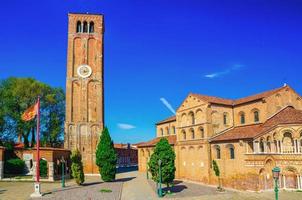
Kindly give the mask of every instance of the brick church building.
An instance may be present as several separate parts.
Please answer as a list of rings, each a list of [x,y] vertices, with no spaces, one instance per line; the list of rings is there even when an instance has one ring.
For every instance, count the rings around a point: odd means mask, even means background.
[[[212,160],[216,160],[220,169],[223,186],[238,189],[259,191],[273,188],[272,168],[276,166],[281,167],[280,187],[286,189],[302,189],[302,98],[291,87],[284,85],[283,87],[235,100],[190,93],[177,110],[175,115],[156,124],[157,137],[150,141],[138,145],[139,155],[139,171],[145,172],[147,163],[157,142],[163,137],[167,138],[169,142],[173,147],[176,154],[176,178],[196,181],[208,184],[218,184],[212,168]]]

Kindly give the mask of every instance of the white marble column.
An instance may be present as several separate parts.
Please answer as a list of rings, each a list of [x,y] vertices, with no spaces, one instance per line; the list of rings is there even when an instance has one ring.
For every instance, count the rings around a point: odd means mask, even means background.
[[[294,152],[296,155],[297,151],[297,140],[294,140]]]
[[[279,141],[276,141],[275,146],[275,153],[279,153]]]
[[[300,177],[301,176],[297,175],[297,189],[301,189],[301,188],[300,185],[301,187],[300,182]]]
[[[54,162],[48,162],[48,177],[50,181],[54,181]]]
[[[286,178],[284,174],[283,177],[283,188],[286,189]]]
[[[263,153],[267,153],[267,142],[265,141],[263,141],[264,151]]]
[[[301,148],[300,150],[301,146],[300,142],[299,140],[297,145],[298,147],[298,152],[296,153],[301,153]]]
[[[253,152],[254,154],[257,153],[257,146],[255,141],[253,141]]]
[[[280,152],[282,155],[283,151],[283,145],[281,141],[279,141],[280,145]]]

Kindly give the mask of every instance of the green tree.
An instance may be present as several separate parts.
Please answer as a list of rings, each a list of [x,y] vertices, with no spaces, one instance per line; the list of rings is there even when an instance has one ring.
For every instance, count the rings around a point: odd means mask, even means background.
[[[82,157],[79,151],[78,150],[74,150],[71,155],[72,166],[71,164],[71,166],[72,176],[75,180],[78,185],[81,185],[85,180],[84,171],[83,173],[83,168]]]
[[[105,128],[102,132],[101,136],[100,137],[96,152],[96,164],[99,168],[100,174],[103,181],[107,182],[115,180],[116,170],[117,156],[115,151],[113,142],[110,136],[109,132],[107,128]]]
[[[166,184],[169,188],[169,184],[172,183],[175,177],[175,169],[176,171],[175,164],[175,155],[174,151],[166,138],[161,138],[161,139],[156,145],[154,152],[151,156],[149,163],[148,162],[149,169],[152,175],[152,179],[157,182],[159,181],[159,168],[158,161],[161,160],[161,162],[162,182]]]
[[[220,172],[219,167],[216,161],[214,159],[212,162],[213,168],[213,172],[214,170],[215,175],[218,179],[218,185],[219,183],[218,187],[218,190],[222,190],[221,181],[220,176]]]
[[[5,138],[15,138],[20,135],[22,137],[25,147],[31,147],[35,144],[36,124],[35,120],[28,122],[22,121],[21,116],[27,108],[36,103],[38,95],[41,97],[41,131],[42,135],[51,146],[55,146],[56,143],[63,140],[64,112],[65,114],[64,104],[65,98],[64,91],[61,89],[55,88],[31,78],[9,78],[0,82],[0,93],[1,101],[0,105],[2,109],[0,113],[0,126],[5,128],[0,133],[0,139]],[[1,126],[1,121],[5,124]]]

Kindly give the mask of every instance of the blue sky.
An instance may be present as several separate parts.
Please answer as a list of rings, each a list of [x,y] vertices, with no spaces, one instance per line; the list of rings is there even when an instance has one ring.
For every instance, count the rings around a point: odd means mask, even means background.
[[[67,12],[80,12],[101,13],[105,15],[105,120],[115,142],[137,142],[150,139],[155,136],[155,122],[171,116],[189,92],[193,92],[230,98],[238,98],[282,86],[285,81],[302,95],[301,75],[302,71],[302,1],[298,0],[279,1],[275,0],[230,0],[224,1],[206,0],[151,0],[147,1],[129,0],[42,0],[10,0],[1,2],[0,13],[1,18],[0,45],[0,80],[11,76],[24,77],[32,77],[56,87],[65,87],[67,36]]]

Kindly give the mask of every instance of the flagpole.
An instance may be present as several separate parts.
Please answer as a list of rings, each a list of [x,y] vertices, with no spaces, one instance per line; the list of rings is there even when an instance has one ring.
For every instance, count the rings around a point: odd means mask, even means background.
[[[36,142],[37,150],[37,158],[36,173],[37,171],[36,178],[36,182],[39,183],[40,179],[40,97],[38,97],[37,108],[37,132],[36,130],[37,134],[37,144]]]
[[[36,106],[37,121],[37,125],[36,134],[37,132],[36,139],[37,139],[36,146],[37,151],[36,154],[36,181],[34,185],[34,193],[32,194],[31,195],[32,198],[41,197],[42,195],[40,185],[40,96],[38,96],[37,107]]]

